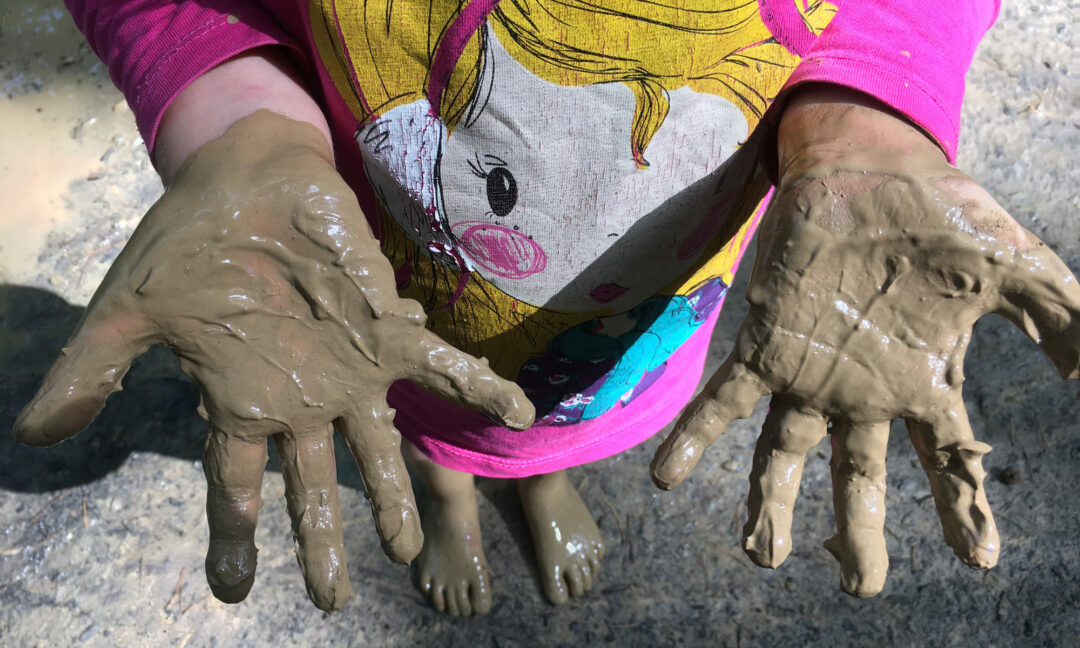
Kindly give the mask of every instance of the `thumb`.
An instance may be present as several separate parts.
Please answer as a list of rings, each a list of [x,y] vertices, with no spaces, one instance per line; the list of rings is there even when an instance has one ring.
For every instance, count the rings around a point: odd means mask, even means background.
[[[1080,287],[1075,276],[1061,259],[1048,246],[1029,233],[1031,244],[1015,252],[1007,269],[1008,278],[1002,285],[1002,302],[996,311],[1011,321],[1032,339],[1054,363],[1063,378],[1072,379],[1080,378]]]
[[[143,353],[153,342],[146,322],[140,316],[118,311],[105,318],[94,318],[89,309],[87,314],[49,371],[33,400],[20,413],[13,428],[16,441],[35,446],[54,445],[75,435],[88,425],[104,407],[108,395],[121,389],[120,384],[135,357]]]
[[[1072,379],[1080,377],[1080,289],[1076,278],[1065,263],[1038,237],[1018,224],[985,189],[969,177],[961,175],[946,175],[934,181],[935,188],[956,207],[945,211],[952,226],[962,225],[961,229],[972,235],[986,264],[987,278],[998,287],[996,303],[992,310],[1010,320],[1034,341],[1054,363],[1062,377]]]
[[[709,380],[704,389],[687,405],[671,433],[658,448],[650,465],[651,476],[655,485],[664,490],[671,490],[683,482],[700,460],[705,450],[726,430],[733,420],[750,416],[756,404],[768,391],[761,379],[732,354]]]

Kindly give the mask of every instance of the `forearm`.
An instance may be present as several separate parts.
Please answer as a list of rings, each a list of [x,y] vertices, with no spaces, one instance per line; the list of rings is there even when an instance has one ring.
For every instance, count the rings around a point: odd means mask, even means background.
[[[330,131],[324,115],[297,75],[283,47],[263,47],[245,52],[213,68],[195,80],[176,96],[163,115],[153,153],[155,165],[165,184],[170,184],[178,168],[189,155],[205,143],[222,135],[234,122],[259,110],[269,110],[294,120],[311,124],[321,131],[330,146]]]
[[[260,106],[302,118],[313,114],[310,108],[296,110],[305,100],[296,90],[301,84],[285,82],[292,77],[284,52],[295,46],[291,37],[258,0],[123,0],[64,0],[74,20],[95,53],[108,68],[111,79],[123,93],[134,114],[140,132],[154,159],[160,162],[168,182],[182,159],[203,141],[221,134],[228,123],[243,115],[228,116],[229,111],[251,112]],[[186,110],[172,112],[189,118],[177,120],[176,135],[159,156],[157,142],[163,117],[170,105],[196,81],[199,86],[189,92]],[[266,59],[263,66],[254,63],[259,58]],[[258,55],[249,54],[261,48]]]
[[[780,180],[790,173],[798,173],[809,164],[850,156],[852,152],[863,151],[896,159],[913,156],[929,156],[941,160],[946,158],[945,153],[931,136],[903,116],[875,98],[842,86],[811,83],[795,89],[788,99],[779,120],[776,142]]]
[[[964,91],[964,77],[978,43],[997,15],[998,0],[975,0],[959,3],[939,3],[928,0],[862,0],[839,3],[840,10],[824,32],[801,52],[802,62],[787,81],[786,89],[796,89],[803,84],[816,82],[849,87],[876,98],[918,125],[935,139],[951,161],[955,155],[959,130],[960,109]],[[777,108],[784,109],[785,93],[781,92]]]

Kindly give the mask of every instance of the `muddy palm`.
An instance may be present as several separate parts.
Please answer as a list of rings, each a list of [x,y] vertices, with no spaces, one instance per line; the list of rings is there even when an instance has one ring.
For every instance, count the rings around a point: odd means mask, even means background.
[[[335,170],[326,140],[314,127],[263,111],[244,119],[187,158],[172,184],[141,222],[89,304],[78,327],[37,394],[15,423],[16,438],[32,445],[50,445],[75,435],[97,415],[136,357],[154,343],[172,349],[201,393],[200,413],[211,423],[204,464],[208,484],[207,507],[210,535],[206,564],[210,587],[218,598],[231,603],[245,598],[254,580],[256,561],[254,534],[269,436],[274,439],[280,455],[299,561],[312,600],[323,610],[339,609],[351,594],[344,552],[331,437],[334,428],[345,438],[363,477],[385,552],[397,562],[409,562],[422,547],[422,533],[385,390],[395,379],[412,379],[461,404],[478,408],[505,425],[521,429],[531,424],[534,409],[517,386],[496,376],[485,363],[455,349],[424,328],[425,315],[417,303],[397,297],[391,265],[382,255],[353,194]]]
[[[749,518],[743,531],[745,552],[760,566],[776,567],[791,553],[792,514],[806,453],[831,431],[833,487],[837,534],[825,544],[841,564],[841,587],[856,596],[872,596],[883,588],[888,564],[883,531],[885,518],[885,454],[890,420],[902,418],[930,483],[946,541],[968,566],[987,569],[997,562],[1000,541],[984,491],[981,458],[991,447],[974,439],[962,399],[963,361],[975,320],[990,312],[1006,316],[1039,344],[1065,378],[1077,378],[1080,353],[1080,288],[1071,272],[1047,246],[1017,224],[976,182],[955,169],[923,134],[886,112],[853,104],[831,113],[819,106],[791,113],[796,136],[786,142],[781,126],[781,184],[760,229],[759,248],[747,294],[751,307],[731,355],[685,412],[652,461],[654,481],[664,489],[678,485],[732,420],[748,416],[761,396],[772,395],[750,476]]]

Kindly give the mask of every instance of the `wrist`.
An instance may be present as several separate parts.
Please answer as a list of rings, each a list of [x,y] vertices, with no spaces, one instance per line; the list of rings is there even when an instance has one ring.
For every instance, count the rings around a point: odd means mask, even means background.
[[[944,152],[930,136],[900,114],[873,97],[845,87],[825,84],[808,84],[797,89],[787,101],[777,129],[777,151],[779,162],[779,177],[801,173],[812,165],[862,158],[876,162],[917,157],[947,162]]]
[[[327,155],[332,159],[332,146],[329,127],[319,106],[309,94],[283,51],[276,47],[264,47],[245,52],[211,69],[192,82],[172,101],[162,118],[153,154],[154,163],[165,184],[170,184],[179,168],[189,155],[206,143],[221,136],[235,122],[260,110],[268,110],[293,120],[312,124],[326,139]]]

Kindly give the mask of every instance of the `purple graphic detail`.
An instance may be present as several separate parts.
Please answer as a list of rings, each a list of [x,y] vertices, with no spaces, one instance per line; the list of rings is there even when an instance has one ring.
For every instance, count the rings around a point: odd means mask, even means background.
[[[718,277],[704,282],[687,295],[654,297],[627,312],[610,318],[592,320],[571,328],[554,338],[546,350],[524,364],[516,380],[536,407],[538,423],[546,425],[567,425],[599,416],[615,407],[624,406],[642,393],[662,375],[671,354],[683,345],[721,303],[728,288]],[[630,329],[615,336],[605,331],[605,321],[626,317],[634,322]]]
[[[643,393],[664,374],[667,366],[667,361],[665,361],[654,369],[645,373],[639,382],[628,392],[620,398],[619,403],[624,406],[628,404],[638,396]]]

